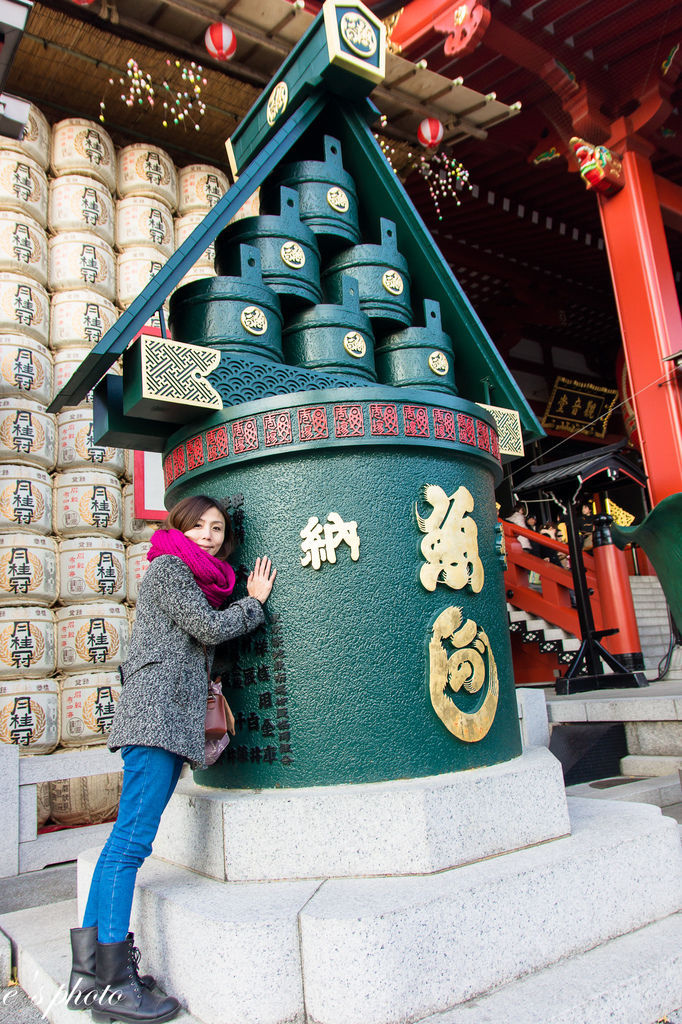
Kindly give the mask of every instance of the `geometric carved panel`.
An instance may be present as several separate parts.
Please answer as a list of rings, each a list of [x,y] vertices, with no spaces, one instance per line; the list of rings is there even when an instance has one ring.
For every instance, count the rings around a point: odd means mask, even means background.
[[[217,350],[142,334],[141,339],[142,394],[146,398],[210,409],[223,409],[223,403],[219,394],[205,378],[220,363],[220,354]]]
[[[495,420],[499,437],[499,449],[501,455],[523,456],[524,448],[519,413],[513,409],[493,406],[482,403],[477,403],[482,408],[490,412]]]

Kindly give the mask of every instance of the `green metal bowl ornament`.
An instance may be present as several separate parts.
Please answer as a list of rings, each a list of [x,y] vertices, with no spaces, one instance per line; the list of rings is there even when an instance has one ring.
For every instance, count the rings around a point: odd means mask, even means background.
[[[380,382],[400,386],[417,386],[456,395],[454,364],[455,360],[451,339],[442,329],[439,303],[427,298],[423,303],[425,327],[411,326],[385,337],[377,344],[375,352],[377,375]]]
[[[385,218],[380,218],[380,244],[360,244],[344,251],[330,261],[323,273],[323,286],[329,302],[340,304],[343,300],[342,276],[349,275],[359,282],[361,308],[372,320],[377,322],[378,329],[407,326],[413,321],[410,299],[410,278],[407,261],[398,251],[396,226],[394,222]]]
[[[261,189],[261,206],[266,208],[279,202],[279,187],[283,185],[298,190],[301,220],[314,232],[322,249],[327,252],[359,243],[361,238],[358,220],[358,204],[355,184],[350,174],[344,170],[340,141],[326,134],[323,139],[324,161],[302,160],[280,166],[272,177]]]
[[[343,301],[341,305],[320,304],[298,314],[290,320],[284,333],[284,348],[287,362],[297,366],[358,377],[373,381],[377,380],[374,365],[374,340],[370,318],[360,310],[357,280],[345,275],[342,280]]]
[[[273,290],[263,283],[260,252],[257,248],[240,244],[237,248],[241,265],[241,275],[201,279],[181,287],[171,296],[169,306],[169,326],[174,340],[185,343],[209,346],[224,352],[239,353],[249,356],[259,356],[281,362],[283,357],[281,340],[282,320],[279,298]]]
[[[282,187],[280,191],[280,214],[245,218],[231,224],[217,237],[215,245],[216,252],[215,269],[219,276],[237,275],[241,272],[240,244],[245,243],[260,249],[263,281],[278,294],[283,308],[289,310],[320,302],[322,298],[320,283],[320,254],[315,235],[300,219],[298,194],[296,190]]]

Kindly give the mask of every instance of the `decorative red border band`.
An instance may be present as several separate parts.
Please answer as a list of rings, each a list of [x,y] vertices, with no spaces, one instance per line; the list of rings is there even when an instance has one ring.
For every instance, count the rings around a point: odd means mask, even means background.
[[[294,445],[368,437],[382,438],[389,442],[400,437],[451,442],[490,454],[500,462],[498,433],[485,422],[470,414],[430,406],[387,402],[346,403],[340,402],[281,410],[254,415],[204,431],[175,447],[164,459],[164,476],[166,488],[189,472],[229,457],[238,458],[252,452],[274,450]]]

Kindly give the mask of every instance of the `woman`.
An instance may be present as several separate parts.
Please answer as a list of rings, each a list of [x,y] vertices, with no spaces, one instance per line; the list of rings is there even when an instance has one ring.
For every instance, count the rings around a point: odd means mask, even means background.
[[[113,750],[122,749],[124,773],[118,818],[95,867],[82,927],[71,930],[73,960],[68,1002],[71,1009],[91,1009],[94,1021],[159,1022],[170,1020],[180,1010],[178,1001],[155,990],[154,978],[137,974],[138,953],[128,929],[136,872],[150,852],[162,813],[173,792],[185,760],[194,768],[203,764],[206,703],[215,645],[255,630],[264,622],[263,604],[269,596],[276,574],[268,558],[258,558],[247,580],[247,596],[224,607],[234,589],[235,573],[226,560],[234,545],[230,519],[212,498],[200,496],[183,499],[170,511],[164,527],[154,532],[148,557],[150,564],[140,587],[129,654],[122,670],[123,686],[107,744]]]

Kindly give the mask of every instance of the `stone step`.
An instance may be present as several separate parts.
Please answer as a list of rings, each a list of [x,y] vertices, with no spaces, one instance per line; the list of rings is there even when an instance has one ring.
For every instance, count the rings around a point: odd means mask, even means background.
[[[572,837],[429,877],[341,880],[325,883],[299,917],[308,1019],[324,1024],[376,1024],[417,1021],[477,997],[497,987],[673,913],[682,906],[682,852],[676,823],[649,805],[596,803],[592,800],[570,800]],[[456,968],[446,969],[451,951],[456,951]],[[527,1024],[522,1014],[514,1024]]]
[[[71,961],[69,929],[78,925],[77,900],[69,900],[20,911],[0,916],[0,929],[12,939],[14,950],[13,957],[20,985],[41,1013],[47,1024],[89,1024],[91,1018],[89,1014],[68,1009],[65,1004]],[[23,1016],[11,1017],[11,995],[3,1006],[0,1001],[0,1020],[10,1024],[23,1020]],[[173,1020],[178,1024],[204,1024],[199,1019],[184,1010]],[[14,989],[6,989],[10,994]]]
[[[444,1013],[422,1019],[418,1024],[600,1024],[607,1021],[616,1021],[620,1024],[650,1024],[665,1018],[673,1007],[682,1006],[682,914],[676,914],[624,936],[619,937],[597,947]]]
[[[151,857],[139,872],[131,926],[143,952],[142,969],[153,973],[165,991],[176,995],[194,1017],[177,1018],[183,1024],[196,1020],[209,1024],[401,1024],[420,1021],[470,1001],[536,971],[542,971],[673,914],[682,906],[682,855],[676,823],[649,805],[570,799],[571,836],[435,874],[289,882],[223,883]],[[69,971],[68,928],[77,921],[73,902],[3,915],[0,926],[15,945],[19,984],[41,1008],[50,1024],[85,1024],[53,999]],[[79,899],[83,902],[98,852],[93,850],[79,858]],[[659,978],[662,1012],[680,1003]],[[444,970],[444,955],[457,950],[457,970]],[[663,958],[646,956],[647,970]],[[513,1024],[529,1023],[522,1013]],[[590,1024],[607,1019],[597,1013]],[[632,1019],[613,1017],[623,1024]]]
[[[546,641],[547,640],[559,640],[563,641],[576,638],[572,635],[559,627],[551,627],[544,631]]]
[[[572,722],[682,722],[682,696],[678,688],[670,688],[666,683],[657,683],[654,688],[631,689],[614,691],[596,691],[590,694],[575,694],[567,697],[550,696],[547,701],[548,721],[553,724]],[[622,773],[628,775],[649,774],[629,771]],[[673,772],[674,768],[670,767],[668,771]]]

